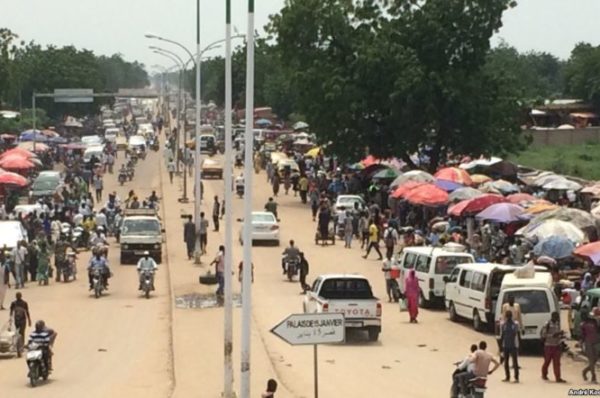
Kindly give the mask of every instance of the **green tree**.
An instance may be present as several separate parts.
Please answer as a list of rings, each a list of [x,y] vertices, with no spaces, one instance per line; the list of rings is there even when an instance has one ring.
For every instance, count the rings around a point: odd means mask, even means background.
[[[435,169],[448,155],[455,153],[475,155],[513,151],[520,147],[518,115],[518,96],[503,74],[489,71],[484,68],[490,48],[489,39],[501,26],[502,12],[516,4],[508,0],[489,1],[479,0],[398,0],[389,2],[373,0],[288,0],[280,13],[272,17],[268,30],[275,38],[293,91],[297,97],[297,111],[306,115],[311,128],[322,142],[331,142],[335,152],[348,160],[363,156],[365,147],[376,156],[399,156],[411,164],[410,154],[421,151],[430,157],[430,168]]]
[[[586,43],[579,43],[573,50],[565,68],[565,72],[566,92],[571,95],[592,102],[598,108],[600,108],[600,46],[595,47]]]
[[[15,50],[15,45],[12,43],[19,37],[9,29],[4,28],[0,28],[0,105],[7,100],[9,94],[11,77],[12,77],[11,70],[11,58]]]

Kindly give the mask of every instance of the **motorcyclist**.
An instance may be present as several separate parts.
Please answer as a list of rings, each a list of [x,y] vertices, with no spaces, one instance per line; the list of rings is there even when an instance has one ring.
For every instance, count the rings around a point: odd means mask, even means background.
[[[278,221],[279,219],[277,212],[277,208],[278,206],[277,203],[272,199],[274,198],[270,197],[264,207],[265,211],[269,212],[273,214]]]
[[[88,273],[90,289],[91,291],[93,288],[93,272],[97,269],[99,269],[102,276],[105,287],[108,289],[108,280],[110,276],[110,270],[107,259],[102,255],[102,251],[97,248],[93,248],[93,256],[90,260],[88,267]]]
[[[294,240],[289,240],[289,246],[283,252],[282,263],[281,263],[284,276],[287,270],[287,262],[296,260],[295,261],[299,262],[301,253],[299,249],[295,245]]]
[[[154,273],[158,268],[158,267],[154,259],[150,256],[149,251],[144,251],[142,259],[140,258],[137,264],[137,269],[139,276],[139,286],[138,290],[142,290],[143,278],[143,271],[148,270],[152,271],[151,276],[151,282],[152,290],[154,290]]]
[[[57,333],[51,328],[47,328],[43,320],[38,320],[35,325],[35,329],[30,333],[28,345],[34,343],[38,345],[42,350],[43,356],[43,360],[47,368],[50,372],[52,369],[52,359],[53,353],[51,349],[57,337]]]
[[[89,241],[91,247],[94,248],[98,246],[108,246],[108,242],[105,235],[103,226],[99,226],[91,233]]]
[[[102,208],[99,212],[97,212],[95,216],[95,220],[97,228],[103,227],[105,229],[103,230],[108,230],[108,222],[106,213],[106,209]]]
[[[455,376],[461,373],[465,372],[469,372],[473,373],[474,365],[470,360],[471,356],[476,352],[478,348],[477,344],[472,344],[470,348],[470,352],[462,362],[455,363],[457,366],[452,376],[451,396],[453,397],[458,396],[459,389],[458,380]]]
[[[119,179],[122,176],[126,178],[127,178],[128,174],[126,165],[123,163],[120,168],[119,171]]]

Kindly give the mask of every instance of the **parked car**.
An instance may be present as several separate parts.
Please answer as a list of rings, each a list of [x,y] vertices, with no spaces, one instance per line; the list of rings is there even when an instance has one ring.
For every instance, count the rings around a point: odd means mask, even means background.
[[[211,177],[212,178],[223,179],[223,167],[221,161],[214,159],[208,159],[204,158],[202,162],[202,178],[207,178]]]
[[[61,174],[57,171],[43,171],[36,178],[33,182],[30,189],[29,196],[32,203],[43,197],[51,196],[61,187],[63,182]]]
[[[381,330],[382,307],[380,302],[373,294],[369,281],[363,275],[329,274],[319,276],[314,282],[310,291],[306,293],[303,304],[303,313],[342,313],[345,317],[345,329],[350,330],[367,330],[370,341],[377,341]]]

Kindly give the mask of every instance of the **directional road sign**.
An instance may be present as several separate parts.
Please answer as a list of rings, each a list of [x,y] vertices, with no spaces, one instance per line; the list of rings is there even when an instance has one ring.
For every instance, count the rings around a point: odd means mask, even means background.
[[[292,345],[311,345],[327,343],[334,343],[343,342],[345,338],[344,315],[337,313],[315,313],[311,314],[292,314],[271,329],[271,332]]]
[[[57,103],[92,103],[94,100],[93,96],[94,94],[93,89],[54,89],[54,101]]]

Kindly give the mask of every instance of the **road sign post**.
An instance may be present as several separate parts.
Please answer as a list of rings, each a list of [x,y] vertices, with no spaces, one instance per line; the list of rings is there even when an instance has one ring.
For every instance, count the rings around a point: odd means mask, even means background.
[[[292,345],[313,345],[314,367],[314,397],[318,398],[318,352],[317,345],[322,344],[343,342],[345,339],[345,334],[344,315],[337,313],[315,313],[311,314],[292,314],[271,329],[271,332],[283,340]]]

